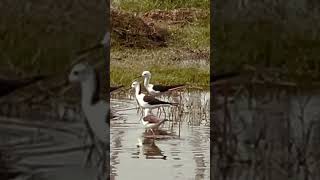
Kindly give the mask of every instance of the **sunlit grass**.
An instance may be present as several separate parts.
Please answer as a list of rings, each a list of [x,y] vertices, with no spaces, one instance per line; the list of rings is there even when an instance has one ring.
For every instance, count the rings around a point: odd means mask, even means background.
[[[113,48],[111,54],[112,61],[110,68],[110,74],[111,84],[121,84],[126,86],[130,86],[135,77],[140,76],[143,71],[148,70],[153,74],[152,79],[153,82],[157,82],[163,84],[185,84],[185,83],[200,87],[207,88],[209,87],[209,62],[207,65],[199,66],[195,60],[191,59],[177,60],[178,56],[176,52],[166,48],[162,49],[144,50],[146,49],[126,49],[122,48],[118,49]],[[187,61],[190,63],[183,63]]]
[[[182,28],[171,29],[171,34],[172,38],[169,42],[174,46],[179,47],[187,47],[195,49],[200,48],[204,48],[209,49],[210,47],[210,24],[208,20],[208,23],[203,25],[187,25]]]
[[[167,85],[180,84],[187,84],[198,88],[209,89],[209,81],[210,71],[203,71],[196,68],[188,67],[190,68],[180,68],[177,70],[178,67],[169,68],[165,66],[160,67],[158,66],[149,66],[143,70],[149,70],[153,75],[152,79],[152,83],[159,84]],[[134,80],[139,80],[134,77],[141,75],[142,71],[138,70],[142,68],[135,69],[131,69],[135,67],[126,67],[116,66],[112,65],[110,74],[111,78],[111,84],[120,84],[129,87]],[[142,83],[142,79],[138,79],[141,81]]]
[[[210,1],[208,0],[112,0],[112,5],[123,10],[128,11],[140,13],[141,12],[145,12],[156,9],[166,10],[170,10],[180,8],[195,8],[208,9],[209,11]]]

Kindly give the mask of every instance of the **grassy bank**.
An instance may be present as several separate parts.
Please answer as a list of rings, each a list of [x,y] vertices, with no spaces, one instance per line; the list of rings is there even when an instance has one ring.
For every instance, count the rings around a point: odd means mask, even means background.
[[[110,67],[111,73],[111,84],[123,84],[127,86],[131,84],[135,77],[139,76],[144,70],[148,70],[153,73],[152,80],[153,82],[157,82],[163,84],[174,84],[187,83],[192,84],[195,86],[207,87],[209,83],[209,66],[207,60],[200,60],[192,59],[186,60],[181,58],[188,58],[184,56],[185,52],[183,51],[177,54],[176,49],[162,48],[164,49],[157,49],[153,50],[147,49],[118,49],[112,53],[113,60]]]
[[[210,73],[209,68],[210,62],[209,58],[210,44],[210,26],[209,1],[201,1],[202,3],[195,1],[182,1],[176,1],[169,3],[170,1],[143,1],[138,4],[133,1],[113,1],[114,8],[132,14],[137,13],[137,18],[140,18],[148,24],[151,22],[165,31],[165,46],[158,46],[138,47],[133,45],[127,46],[123,43],[124,39],[119,38],[113,31],[112,38],[111,61],[111,84],[122,84],[129,87],[135,77],[139,76],[145,70],[149,70],[153,74],[151,82],[165,84],[177,84],[184,83],[199,87],[209,88],[209,77]]]
[[[197,8],[209,10],[210,1],[208,0],[173,0],[175,1],[169,0],[160,0],[162,1],[156,0],[138,0],[140,1],[134,0],[112,0],[112,5],[126,11],[134,12],[139,13],[143,12],[142,13],[150,11],[157,9],[168,10],[172,10],[180,8]]]

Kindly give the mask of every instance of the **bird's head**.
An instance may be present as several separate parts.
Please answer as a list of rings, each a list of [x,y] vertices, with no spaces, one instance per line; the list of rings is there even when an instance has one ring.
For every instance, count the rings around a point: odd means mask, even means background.
[[[135,88],[141,84],[137,81],[134,81],[131,86],[133,88]]]
[[[151,73],[148,71],[143,71],[142,76],[143,77],[151,77]]]
[[[87,80],[90,75],[94,75],[94,70],[89,64],[85,63],[80,63],[73,66],[73,67],[70,72],[69,77],[68,77],[70,82],[83,82]]]

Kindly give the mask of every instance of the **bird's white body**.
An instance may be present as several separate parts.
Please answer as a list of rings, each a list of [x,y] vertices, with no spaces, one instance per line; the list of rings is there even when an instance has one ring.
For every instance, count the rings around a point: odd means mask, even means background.
[[[155,108],[171,106],[170,104],[158,104],[150,105],[148,102],[144,101],[144,98],[146,95],[142,93],[138,93],[140,92],[140,85],[137,81],[132,84],[133,89],[134,87],[135,89],[135,94],[136,100],[137,100],[139,105],[143,108],[153,109]]]
[[[148,121],[144,121],[142,118],[142,123],[145,128],[148,129],[156,129],[161,125],[158,123],[149,123]]]
[[[146,90],[150,93],[148,94],[154,95],[158,95],[162,92],[159,91],[155,91],[153,88],[153,84],[147,84],[149,85],[145,85]]]
[[[157,123],[150,123],[146,121],[142,120],[142,123],[146,129],[158,129],[160,125],[164,122],[164,120],[160,121]]]
[[[93,103],[93,97],[97,90],[96,83],[96,75],[94,70],[91,66],[84,64],[79,64],[75,65],[71,72],[68,79],[72,82],[80,82],[81,86],[81,106],[84,113],[92,130],[98,139],[103,142],[107,142],[107,134],[108,124],[106,123],[106,119],[108,115],[109,111],[109,107],[108,103],[102,100]]]
[[[156,95],[160,94],[160,91],[157,91],[153,89],[153,87],[154,85],[149,83],[151,78],[151,73],[149,71],[144,71],[142,74],[143,79],[144,77],[144,86],[148,92],[149,93],[152,95]]]
[[[83,109],[89,124],[92,129],[97,137],[103,142],[107,142],[107,129],[109,128],[106,122],[107,112],[108,107],[106,102],[101,101],[96,104],[91,106],[84,106]],[[91,119],[93,120],[88,120]]]
[[[148,92],[148,93],[152,95],[156,95],[160,94],[160,91],[155,91],[153,88],[154,85],[149,83],[151,77],[151,73],[150,76],[144,76],[144,86]]]
[[[164,107],[168,107],[171,105],[169,104],[164,104],[154,105],[150,105],[146,102],[143,100],[143,99],[145,95],[146,94],[138,94],[140,95],[136,95],[136,97],[140,106],[143,108],[153,109],[155,108]]]

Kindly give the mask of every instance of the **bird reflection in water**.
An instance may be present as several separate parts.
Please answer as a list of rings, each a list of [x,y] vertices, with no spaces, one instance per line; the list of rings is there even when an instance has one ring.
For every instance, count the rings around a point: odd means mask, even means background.
[[[137,146],[139,149],[138,155],[142,152],[146,159],[161,159],[166,160],[167,156],[165,156],[161,150],[155,143],[155,139],[151,138],[148,138],[144,137],[142,138],[138,138],[138,141]]]

